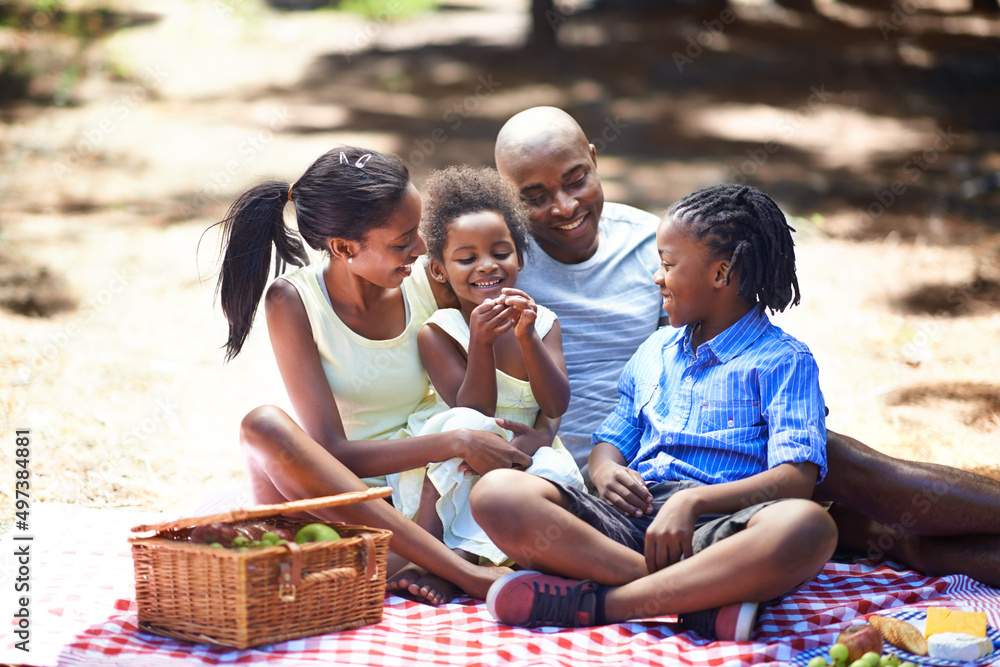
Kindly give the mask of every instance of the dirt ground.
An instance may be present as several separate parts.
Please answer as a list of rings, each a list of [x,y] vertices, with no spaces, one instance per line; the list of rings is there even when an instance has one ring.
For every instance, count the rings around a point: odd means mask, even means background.
[[[317,155],[342,142],[396,152],[408,162],[419,188],[429,169],[454,163],[491,164],[494,134],[509,115],[537,103],[563,106],[579,119],[597,147],[607,197],[656,211],[698,187],[739,178],[774,195],[796,225],[802,305],[775,319],[815,350],[830,414],[829,426],[897,456],[956,465],[1000,477],[1000,233],[1000,193],[988,178],[1000,170],[1000,20],[929,0],[880,8],[818,0],[819,14],[801,14],[756,0],[714,9],[709,5],[663,7],[644,13],[587,12],[555,15],[561,47],[555,54],[524,46],[528,22],[525,2],[456,1],[432,16],[362,18],[337,12],[278,12],[252,1],[106,2],[134,24],[82,45],[40,26],[4,30],[8,48],[45,65],[24,96],[0,105],[0,410],[5,452],[14,452],[14,429],[31,431],[32,499],[173,512],[244,482],[237,442],[238,423],[247,410],[266,402],[288,407],[261,319],[239,359],[223,365],[225,323],[213,301],[216,235],[204,232],[239,191],[267,176],[293,181]],[[12,455],[6,454],[0,489],[9,508],[14,482]]]

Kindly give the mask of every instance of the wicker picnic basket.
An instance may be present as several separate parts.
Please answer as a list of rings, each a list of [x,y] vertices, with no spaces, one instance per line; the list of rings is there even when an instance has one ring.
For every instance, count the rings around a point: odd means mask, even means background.
[[[386,568],[391,531],[367,527],[330,523],[342,537],[338,540],[236,550],[192,543],[186,539],[192,527],[219,522],[234,524],[267,518],[267,525],[295,530],[311,521],[285,515],[386,497],[389,488],[375,488],[365,491],[237,510],[220,514],[133,527],[132,532],[156,531],[154,536],[129,538],[133,557],[140,630],[188,641],[244,648],[381,622],[385,594]]]

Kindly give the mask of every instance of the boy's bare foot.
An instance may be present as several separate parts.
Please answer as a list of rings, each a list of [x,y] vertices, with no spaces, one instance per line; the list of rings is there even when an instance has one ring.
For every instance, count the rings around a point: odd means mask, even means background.
[[[388,579],[386,588],[389,592],[435,606],[449,602],[454,598],[459,590],[458,586],[411,563]]]

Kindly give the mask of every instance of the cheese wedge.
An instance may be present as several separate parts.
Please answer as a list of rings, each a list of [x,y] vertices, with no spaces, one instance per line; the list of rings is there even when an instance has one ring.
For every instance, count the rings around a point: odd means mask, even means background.
[[[946,660],[967,661],[977,660],[993,652],[994,648],[992,641],[988,638],[976,637],[965,633],[944,632],[935,634],[927,638],[928,653],[929,657]]]
[[[987,620],[985,612],[974,612],[962,611],[938,607],[929,607],[927,611],[927,619],[925,633],[925,637],[929,638],[933,635],[940,633],[962,633],[981,638],[986,638]]]

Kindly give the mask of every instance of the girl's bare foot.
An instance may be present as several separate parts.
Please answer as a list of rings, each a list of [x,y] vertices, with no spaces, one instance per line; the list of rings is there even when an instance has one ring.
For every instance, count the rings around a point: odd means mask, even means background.
[[[386,587],[388,592],[432,605],[437,605],[449,602],[461,591],[462,587],[434,574],[428,572],[423,568],[410,563],[388,578]],[[512,568],[500,566],[481,566],[469,564],[470,572],[463,578],[467,580],[464,592],[475,599],[484,600],[491,584],[497,579],[512,572]]]
[[[421,602],[433,605],[440,605],[451,601],[459,590],[458,586],[411,563],[388,579],[386,588],[389,592]]]

